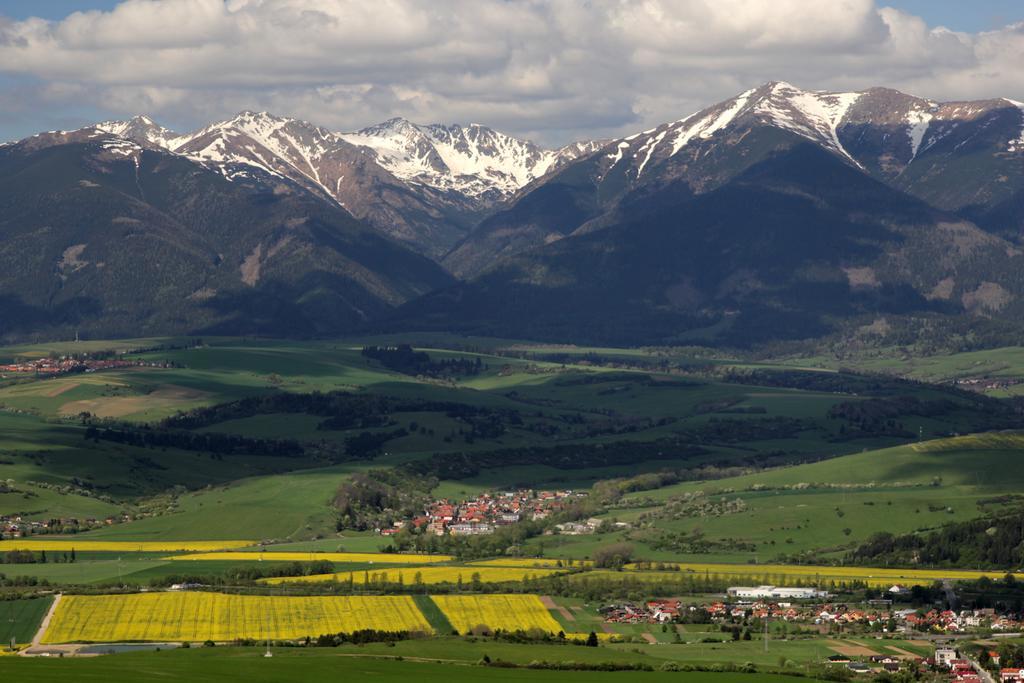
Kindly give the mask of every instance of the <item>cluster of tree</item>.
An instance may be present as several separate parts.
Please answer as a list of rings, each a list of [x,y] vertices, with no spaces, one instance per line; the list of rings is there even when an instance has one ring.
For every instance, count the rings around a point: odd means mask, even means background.
[[[433,361],[425,351],[415,351],[408,343],[395,346],[367,346],[362,349],[361,354],[380,363],[389,369],[406,375],[442,378],[474,376],[488,368],[478,356],[474,358],[466,358],[462,357]]]
[[[857,424],[871,425],[906,416],[937,417],[946,415],[959,407],[957,403],[947,399],[922,400],[913,395],[902,395],[900,396],[871,398],[839,403],[831,407],[827,413],[828,419],[841,419]]]
[[[427,476],[420,476],[403,469],[378,469],[354,474],[341,484],[336,491],[333,503],[338,515],[336,528],[361,530],[390,527],[395,521],[402,520],[421,514],[431,499],[429,492],[437,485],[437,479]]]
[[[669,388],[692,387],[700,386],[698,382],[686,379],[658,380],[649,375],[630,372],[589,372],[585,374],[576,374],[553,381],[555,385],[563,387],[586,386],[601,384],[634,384],[647,387]]]
[[[905,393],[912,388],[922,388],[921,383],[885,375],[860,373],[847,369],[842,369],[835,373],[800,370],[791,370],[711,366],[710,372],[724,381],[737,384],[797,389],[808,391],[857,395],[881,396]]]
[[[345,453],[353,459],[371,459],[381,454],[384,446],[388,441],[406,436],[410,433],[404,428],[390,431],[373,433],[364,431],[355,436],[347,437],[344,441]]]
[[[218,455],[246,455],[288,457],[302,457],[305,453],[305,448],[299,442],[289,439],[257,439],[239,435],[218,433],[198,433],[186,431],[152,428],[147,425],[139,427],[122,426],[117,428],[109,427],[99,428],[91,424],[84,434],[84,438],[96,441],[103,440],[140,447],[157,448],[170,448],[182,450],[205,452]],[[151,461],[146,466],[159,469],[160,465]]]
[[[504,555],[509,549],[522,546],[527,540],[541,535],[553,521],[550,517],[548,520],[538,521],[529,520],[496,528],[493,534],[471,536],[465,535],[445,535],[441,536],[425,533],[413,533],[408,530],[404,530],[392,537],[391,550],[454,555],[461,560],[481,559]]]
[[[897,536],[887,532],[876,532],[848,555],[848,562],[880,566],[900,565],[927,566],[962,566],[1007,569],[1019,567],[1024,561],[1024,512],[1010,515],[948,524],[928,534],[905,534]]]
[[[705,454],[707,450],[690,444],[679,438],[666,438],[652,441],[621,441],[592,444],[561,444],[553,446],[526,446],[518,448],[509,448],[477,453],[439,453],[403,466],[412,471],[442,479],[462,479],[474,477],[483,469],[507,467],[510,462],[519,465],[545,465],[559,469],[572,470],[631,464],[658,459],[686,460]]]
[[[268,414],[306,414],[324,418],[318,425],[319,430],[343,431],[393,426],[397,424],[394,414],[399,413],[438,412],[467,425],[460,433],[467,441],[477,438],[493,438],[504,433],[509,426],[523,426],[522,416],[515,410],[484,407],[454,402],[392,397],[379,395],[336,391],[303,393],[277,392],[254,396],[212,406],[198,408],[167,418],[159,423],[160,428],[194,430],[228,421]],[[409,431],[428,432],[426,428],[412,422]]]
[[[58,563],[74,563],[76,560],[76,554],[74,548],[69,552],[64,552],[60,554],[51,554],[49,558],[45,550],[36,553],[30,550],[16,548],[6,552],[0,556],[0,564],[45,564],[49,562]]]
[[[408,640],[415,636],[408,631],[387,631],[372,629],[360,629],[350,633],[342,632],[331,634],[322,634],[308,642],[309,645],[317,647],[336,647],[348,643],[360,645],[370,643],[378,643],[382,642],[389,643]]]
[[[634,547],[631,543],[620,542],[599,547],[594,551],[592,559],[595,567],[600,568],[620,569],[632,560],[634,552]]]
[[[0,563],[9,564],[26,564],[45,563],[47,559],[44,551],[38,555],[30,550],[12,549],[0,556]]]
[[[757,550],[757,545],[752,542],[733,539],[708,539],[699,528],[692,531],[672,531],[656,527],[633,533],[634,537],[642,537],[643,541],[653,549],[689,554],[708,554],[718,552],[738,551],[743,552],[753,552]]]
[[[721,632],[730,633],[732,641],[738,641],[742,640],[747,641],[753,640],[749,628],[744,628],[738,625],[732,624],[721,624],[720,628]]]
[[[35,587],[40,586],[45,587],[51,585],[49,581],[35,576],[10,576],[0,573],[0,587]]]
[[[480,661],[480,665],[498,668],[517,668],[543,670],[574,671],[600,671],[604,672],[621,671],[654,671],[654,667],[647,663],[606,661],[602,662],[567,661],[554,662],[543,660],[534,660],[524,665],[514,663],[499,659],[491,660],[487,658]],[[590,647],[597,647],[598,645],[596,633],[591,632],[584,645]]]
[[[309,393],[274,392],[252,396],[229,402],[198,408],[166,418],[160,424],[164,428],[195,429],[206,427],[226,421],[246,418],[258,415],[282,413],[295,414],[305,414],[333,419],[340,429],[376,427],[390,423],[388,416],[395,408],[396,399],[369,394],[359,394],[339,391],[325,392],[314,391]]]
[[[153,587],[164,587],[176,584],[214,585],[229,586],[254,583],[259,579],[279,577],[308,576],[334,573],[334,565],[326,559],[306,562],[291,562],[280,564],[272,562],[263,562],[241,565],[232,565],[219,574],[202,574],[184,573],[155,577],[150,580],[149,585]]]
[[[708,465],[694,468],[662,471],[639,474],[633,477],[602,480],[595,482],[591,490],[591,497],[614,507],[620,507],[614,503],[626,494],[657,489],[688,481],[706,481],[739,476],[756,472],[757,468],[734,466],[717,467]],[[652,507],[655,503],[652,498],[632,497],[636,502],[635,507]],[[621,507],[632,507],[632,504],[628,505],[623,504]]]

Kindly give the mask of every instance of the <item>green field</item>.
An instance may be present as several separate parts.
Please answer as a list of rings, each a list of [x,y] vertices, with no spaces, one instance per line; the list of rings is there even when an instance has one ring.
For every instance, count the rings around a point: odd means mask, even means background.
[[[458,436],[465,424],[439,411],[398,413],[392,417],[399,427],[416,423],[421,429],[386,444],[394,462],[445,451],[474,452],[551,444],[550,430],[560,431],[557,441],[595,444],[624,438],[618,434],[577,435],[604,428],[610,421],[629,428],[628,438],[643,441],[672,437],[678,430],[706,424],[713,414],[701,407],[712,403],[759,410],[752,418],[783,417],[806,419],[810,430],[787,442],[751,442],[744,448],[791,450],[794,454],[818,451],[835,428],[822,416],[837,399],[830,394],[722,383],[700,379],[653,381],[647,372],[616,372],[608,382],[590,380],[606,368],[538,362],[484,354],[485,372],[455,383],[441,383],[391,372],[360,356],[357,345],[340,343],[209,340],[204,347],[146,353],[134,357],[147,361],[173,363],[175,367],[122,369],[44,379],[0,380],[0,425],[0,479],[14,480],[16,492],[0,492],[0,514],[29,514],[33,516],[103,518],[138,503],[175,514],[138,522],[129,533],[150,537],[237,538],[239,526],[257,522],[267,538],[308,538],[330,531],[326,505],[337,482],[358,466],[333,466],[308,458],[226,456],[215,458],[203,453],[87,440],[78,413],[135,423],[156,420],[183,410],[270,392],[353,391],[424,400],[447,401],[516,412],[523,420],[494,438],[470,440]],[[629,465],[573,471],[542,467],[488,469],[472,479],[444,484],[440,491],[473,491],[522,483],[586,486],[599,479],[673,466],[672,456]],[[197,430],[241,435],[252,438],[280,438],[341,443],[356,432],[317,429],[322,418],[304,414],[271,414],[226,421]],[[67,346],[0,348],[0,358],[40,356]],[[712,447],[705,461],[742,457],[747,450]],[[835,454],[851,451],[864,443],[826,445]],[[173,499],[144,500],[178,487]],[[430,350],[435,358],[465,356],[457,352]],[[111,349],[132,348],[132,342],[111,342]],[[102,535],[122,536],[126,531],[114,527]],[[139,340],[138,346],[154,345],[155,340]],[[372,466],[387,466],[387,459],[378,459]],[[104,348],[97,341],[82,349]],[[395,428],[369,429],[370,434]]]
[[[532,681],[540,683],[570,681],[588,682],[649,680],[653,683],[679,679],[679,673],[587,672],[485,668],[466,663],[417,662],[360,656],[346,649],[318,651],[277,649],[272,659],[263,658],[261,649],[218,649],[212,650],[170,651],[154,653],[135,653],[81,660],[57,659],[0,658],[0,674],[6,679],[32,683],[65,679],[79,681],[103,681],[113,683],[140,683],[154,680],[200,682],[212,682],[230,679],[263,682],[327,680],[368,680],[399,683],[410,680],[441,683],[465,681]],[[734,673],[693,673],[686,674],[687,680],[699,683],[741,683],[756,678],[749,675]],[[580,648],[562,646],[557,654],[580,660]],[[774,682],[790,679],[778,675],[758,674],[756,680]]]
[[[18,644],[26,644],[30,642],[37,631],[43,618],[48,610],[52,600],[49,596],[27,599],[0,600],[0,649],[9,647],[12,641]]]
[[[10,595],[107,591],[117,584],[150,590],[185,580],[211,584],[217,590],[282,596],[349,591],[343,584],[258,584],[256,577],[279,573],[302,574],[312,567],[271,560],[272,550],[374,552],[398,542],[375,533],[391,519],[339,530],[334,498],[355,475],[424,471],[421,495],[459,499],[513,487],[590,490],[584,514],[611,523],[592,535],[533,532],[472,555],[452,547],[447,565],[472,568],[467,559],[512,555],[588,559],[613,542],[629,542],[635,561],[737,564],[743,580],[786,583],[785,577],[757,574],[757,565],[798,558],[812,564],[834,564],[874,532],[921,533],[955,522],[1015,511],[1024,481],[1024,435],[973,432],[1017,425],[1000,406],[953,388],[839,371],[839,364],[823,358],[756,359],[716,356],[700,350],[578,348],[424,334],[419,345],[433,360],[480,359],[480,374],[444,378],[399,373],[361,355],[360,346],[384,339],[296,342],[213,338],[201,345],[126,355],[172,367],[130,368],[48,379],[0,378],[0,513],[66,525],[60,518],[89,519],[94,529],[68,539],[120,541],[222,541],[246,539],[272,543],[263,552],[181,562],[166,559],[170,553],[79,550],[74,563],[53,552],[45,563],[0,564]],[[412,598],[439,637],[331,648],[278,648],[269,660],[257,649],[226,647],[127,653],[89,659],[0,657],[3,680],[314,680],[322,678],[369,680],[625,681],[679,679],[680,673],[555,671],[479,667],[483,656],[524,667],[534,661],[641,664],[651,667],[756,667],[762,674],[686,672],[690,681],[774,680],[777,670],[815,674],[825,657],[846,646],[876,653],[929,654],[924,644],[847,635],[841,643],[773,623],[767,652],[759,632],[737,643],[716,625],[607,624],[597,608],[614,600],[644,601],[662,583],[697,573],[600,570],[508,589],[553,596],[547,609],[565,632],[621,637],[596,648],[451,636],[452,624],[428,594]],[[1024,377],[1024,352],[1011,349],[968,357],[938,357],[911,364],[897,357],[856,359],[855,368],[944,382],[977,375]],[[31,638],[50,600],[0,601],[0,629],[7,623],[19,643]],[[0,360],[55,352],[160,346],[162,339],[0,349]],[[106,428],[178,438],[143,447],[96,434]],[[172,428],[162,421],[181,412],[215,405],[217,418]],[[605,499],[610,480],[668,471],[674,478],[642,481]],[[347,392],[328,412],[297,393]],[[333,565],[334,571],[374,572],[390,565],[382,561]],[[219,439],[247,444],[232,453],[194,446]],[[378,437],[380,449],[358,456],[357,442]],[[352,405],[359,405],[364,422],[339,420]],[[262,450],[261,442],[298,444],[293,450]],[[274,407],[245,413],[249,396]],[[681,597],[694,603],[716,598],[695,592]],[[439,586],[436,595],[464,588]]]
[[[584,536],[545,540],[545,549],[552,555],[579,557],[588,555],[598,545],[623,536],[637,541],[638,555],[654,560],[683,559],[734,562],[767,562],[780,555],[851,547],[879,530],[903,533],[933,529],[949,522],[974,519],[984,512],[999,511],[1000,505],[978,506],[981,501],[1015,490],[1024,482],[1024,465],[1018,447],[991,450],[983,440],[974,444],[960,439],[948,451],[930,443],[925,445],[934,452],[907,446],[868,452],[720,480],[687,483],[627,496],[628,506],[606,513],[605,517],[633,524],[640,529],[596,539]],[[656,525],[658,529],[689,533],[700,530],[707,539],[755,544],[754,550],[725,550],[699,555],[651,549],[643,540],[646,525]],[[743,511],[717,516],[656,517],[666,502],[699,492],[712,501],[743,501]]]

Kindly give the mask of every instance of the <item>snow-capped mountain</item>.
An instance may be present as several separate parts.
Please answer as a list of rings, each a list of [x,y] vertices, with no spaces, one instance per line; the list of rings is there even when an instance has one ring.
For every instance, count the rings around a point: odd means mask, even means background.
[[[130,119],[123,121],[108,121],[95,124],[92,128],[120,137],[135,141],[140,144],[159,147],[168,150],[173,150],[185,140],[172,131],[160,125],[145,115],[138,115]]]
[[[596,153],[582,156],[549,173],[518,195],[510,207],[493,214],[444,258],[450,272],[471,277],[492,266],[498,257],[508,257],[570,236],[599,231],[646,207],[652,195],[670,187],[681,198],[706,194],[764,166],[798,146],[810,146],[826,152],[841,163],[944,210],[960,212],[992,232],[1024,235],[1024,212],[1017,209],[1024,201],[1024,109],[1014,100],[996,99],[971,102],[937,102],[879,87],[857,92],[824,92],[803,90],[785,82],[770,82],[677,120],[608,143]]]
[[[515,138],[481,125],[418,125],[401,118],[395,118],[344,136],[345,140],[373,151],[378,162],[398,177],[408,181],[420,183],[445,191],[456,191],[466,196],[494,201],[507,198],[527,184],[565,163],[597,149],[600,144],[591,142],[575,143],[557,150],[543,149],[531,142]]]
[[[728,143],[743,131],[765,126],[796,134],[843,158],[846,162],[892,182],[913,163],[952,143],[958,150],[984,139],[991,143],[993,153],[1012,153],[1022,150],[1019,140],[1024,122],[1024,110],[1011,99],[940,103],[881,87],[855,92],[807,91],[784,82],[770,82],[683,118],[610,143],[605,149],[605,173],[620,172],[635,182],[660,163],[693,165],[706,157],[712,145]]]
[[[261,178],[272,182],[274,177],[291,180],[422,252],[436,256],[443,255],[482,216],[530,182],[565,163],[600,147],[597,143],[575,143],[558,150],[548,150],[482,126],[422,126],[397,118],[355,133],[339,134],[305,121],[246,110],[233,117],[180,136],[144,116],[97,124],[90,128],[124,138],[146,147],[159,148],[184,156],[220,171],[228,180]]]
[[[973,102],[938,102],[879,87],[857,92],[811,92],[784,82],[770,82],[680,119],[610,142],[581,142],[549,150],[481,125],[420,125],[398,117],[352,133],[340,133],[297,119],[247,111],[181,136],[144,116],[101,123],[91,128],[151,148],[161,148],[218,170],[230,180],[292,181],[418,250],[444,261],[456,273],[474,272],[461,264],[466,236],[476,225],[535,188],[551,182],[568,166],[584,170],[602,189],[601,203],[615,202],[634,188],[649,184],[682,183],[694,193],[707,192],[794,139],[811,142],[858,170],[946,209],[983,207],[973,218],[992,226],[1004,220],[996,207],[1014,200],[1024,181],[1024,107],[1012,100],[998,99]],[[501,227],[502,239],[525,245],[561,238],[573,223],[559,217],[556,233],[513,234]],[[963,172],[969,159],[978,159],[981,152],[986,173]],[[588,215],[577,228],[598,230],[604,223]],[[483,266],[492,260],[484,249],[472,261]],[[546,220],[534,210],[531,220],[541,225]],[[557,207],[545,206],[542,212],[557,216]],[[762,143],[749,146],[752,133]]]

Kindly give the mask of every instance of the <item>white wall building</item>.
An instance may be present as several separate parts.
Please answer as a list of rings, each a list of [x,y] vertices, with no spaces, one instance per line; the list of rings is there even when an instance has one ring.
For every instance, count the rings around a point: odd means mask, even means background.
[[[828,596],[827,592],[811,588],[766,586],[752,587],[729,587],[726,592],[731,596],[743,599],[803,599],[824,598]]]

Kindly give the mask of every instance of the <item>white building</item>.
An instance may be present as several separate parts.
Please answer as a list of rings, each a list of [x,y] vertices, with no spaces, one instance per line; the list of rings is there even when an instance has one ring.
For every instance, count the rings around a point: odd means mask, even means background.
[[[934,658],[937,666],[940,666],[948,669],[951,665],[951,662],[957,658],[957,652],[955,649],[946,647],[936,649]]]
[[[811,588],[763,586],[755,587],[728,587],[727,592],[730,596],[743,599],[803,599],[824,598],[828,596],[827,592]]]

